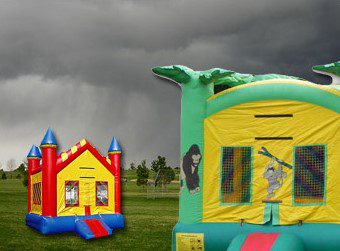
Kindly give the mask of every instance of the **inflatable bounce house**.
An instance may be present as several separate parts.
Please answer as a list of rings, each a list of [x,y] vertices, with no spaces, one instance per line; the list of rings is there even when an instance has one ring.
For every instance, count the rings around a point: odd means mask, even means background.
[[[41,143],[41,153],[39,148],[33,145],[27,157],[28,161],[28,213],[26,217],[26,224],[36,230],[44,234],[49,234],[65,232],[75,232],[85,239],[88,239],[111,235],[113,229],[124,227],[124,220],[121,213],[120,198],[120,162],[121,148],[114,137],[108,151],[108,158],[101,155],[88,141],[84,139],[79,142],[68,151],[57,154],[57,143],[51,129],[49,129]]]
[[[258,75],[242,74],[227,70],[215,68],[207,71],[194,71],[184,66],[173,66],[157,67],[152,70],[156,75],[169,79],[181,84],[182,92],[181,133],[181,183],[179,220],[173,231],[173,250],[257,250],[340,250],[340,84],[340,62],[327,65],[314,67],[315,71],[333,76],[333,85],[319,85],[298,78],[274,74]],[[227,89],[218,93],[213,93],[216,85],[225,85]]]

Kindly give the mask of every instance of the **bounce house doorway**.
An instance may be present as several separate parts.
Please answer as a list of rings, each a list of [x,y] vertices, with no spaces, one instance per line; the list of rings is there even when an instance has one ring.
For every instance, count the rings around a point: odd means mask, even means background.
[[[281,202],[266,202],[265,204],[264,221],[268,223],[268,224],[277,225],[279,224],[279,206]]]

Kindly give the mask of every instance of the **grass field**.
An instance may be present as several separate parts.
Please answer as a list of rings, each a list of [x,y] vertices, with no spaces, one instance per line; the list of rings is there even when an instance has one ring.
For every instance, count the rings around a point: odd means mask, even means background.
[[[130,179],[133,175],[129,174],[128,182],[122,197],[122,211],[126,221],[126,227],[122,230],[115,230],[112,236],[105,238],[86,241],[74,233],[68,233],[45,236],[31,229],[25,225],[25,215],[27,212],[27,194],[26,189],[22,184],[21,180],[12,179],[0,181],[0,250],[171,250],[171,234],[173,226],[176,224],[178,213],[178,198],[173,196],[165,198],[147,199],[145,189],[136,186]],[[168,189],[173,192],[178,190],[178,184],[171,184]]]

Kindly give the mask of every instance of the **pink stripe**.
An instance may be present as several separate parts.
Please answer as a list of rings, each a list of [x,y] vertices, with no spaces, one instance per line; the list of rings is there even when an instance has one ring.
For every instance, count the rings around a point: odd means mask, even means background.
[[[270,251],[273,245],[280,234],[278,233],[253,233],[248,235],[241,248],[241,251]]]

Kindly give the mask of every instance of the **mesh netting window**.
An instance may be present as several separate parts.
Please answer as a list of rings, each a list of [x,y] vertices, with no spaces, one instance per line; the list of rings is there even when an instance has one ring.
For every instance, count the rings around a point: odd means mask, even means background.
[[[96,181],[96,205],[99,206],[108,206],[108,182],[98,181]]]
[[[33,184],[33,204],[40,205],[41,205],[41,182]]]
[[[79,206],[79,181],[65,181],[65,201],[66,207],[70,207]]]
[[[249,203],[251,199],[251,187],[252,165],[252,147],[222,147],[221,180],[221,202],[224,203],[237,203],[235,204]]]
[[[326,150],[324,145],[317,145],[313,146],[301,146],[295,147],[294,179],[294,200],[295,204],[307,204],[322,203],[324,202],[325,180],[325,171],[326,167],[325,160],[325,154]]]

